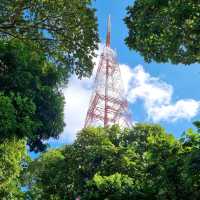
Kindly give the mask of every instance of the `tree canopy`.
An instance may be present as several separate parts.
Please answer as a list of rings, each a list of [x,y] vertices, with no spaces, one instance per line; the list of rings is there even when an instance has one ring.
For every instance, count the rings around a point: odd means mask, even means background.
[[[200,1],[188,0],[181,1],[172,0],[174,1],[168,0],[163,1],[161,0],[136,0],[133,4],[127,8],[127,15],[125,21],[129,30],[128,36],[125,40],[129,48],[138,51],[144,58],[148,62],[152,61],[161,62],[171,62],[175,64],[190,64],[200,62],[200,36],[199,32],[200,28],[199,22],[200,12]]]
[[[64,125],[63,118],[64,100],[61,89],[63,84],[67,83],[70,75],[74,73],[80,78],[91,74],[93,67],[92,59],[98,42],[97,21],[95,14],[95,10],[92,8],[90,0],[61,0],[57,1],[35,0],[31,1],[17,0],[2,0],[0,3],[0,118],[0,132],[1,136],[0,141],[14,136],[20,139],[26,138],[31,151],[43,151],[47,145],[42,142],[50,137],[57,138],[63,130]]]
[[[47,149],[46,141],[51,138],[57,138],[64,128],[64,100],[62,88],[71,74],[75,74],[80,78],[91,74],[93,66],[92,60],[98,42],[97,21],[91,0],[0,0],[0,7],[0,199],[5,200],[72,200],[80,198],[82,200],[119,200],[123,199],[146,200],[198,200],[200,196],[200,121],[195,122],[196,130],[189,129],[179,138],[175,137],[159,125],[151,124],[137,124],[130,128],[122,128],[117,125],[105,128],[99,127],[89,127],[78,132],[75,142],[56,149]],[[190,0],[186,1],[135,0],[133,6],[128,7],[128,13],[125,19],[129,32],[126,42],[130,49],[134,49],[142,54],[147,61],[167,62],[189,64],[200,61],[199,28],[200,2]],[[43,151],[36,159],[32,160],[27,156],[27,150],[38,152]]]
[[[21,190],[22,183],[21,178],[20,176],[23,170],[27,165],[28,164],[26,164],[28,160],[26,148],[26,142],[23,140],[19,140],[15,138],[10,139],[12,140],[4,140],[6,141],[0,143],[0,193],[1,199],[10,200],[20,200],[24,199],[24,196]]]
[[[199,189],[200,184],[199,179],[200,138],[199,134],[192,130],[188,130],[181,139],[177,139],[172,135],[166,133],[164,129],[157,125],[139,124],[130,129],[121,129],[117,126],[106,128],[89,128],[82,130],[79,134],[74,144],[66,146],[60,149],[52,150],[44,153],[30,164],[29,175],[29,190],[27,194],[28,199],[63,199],[74,199],[79,196],[82,199],[95,199],[99,200],[108,199],[116,200],[121,199],[148,199],[168,200],[185,199],[186,195],[188,200],[197,200],[200,194]]]
[[[63,118],[64,100],[63,96],[59,88],[62,81],[62,74],[59,69],[56,69],[53,64],[48,61],[44,53],[32,51],[30,47],[12,39],[11,41],[0,41],[0,103],[0,141],[2,142],[6,139],[14,137],[21,139],[26,138],[31,151],[32,150],[39,151],[44,150],[46,146],[43,142],[51,137],[57,138],[62,131],[64,126]]]
[[[4,39],[14,38],[20,40],[20,41],[29,45],[35,50],[41,49],[56,66],[62,68],[65,76],[70,72],[75,72],[79,77],[88,76],[91,74],[93,67],[92,58],[94,54],[94,50],[97,49],[98,38],[97,25],[97,21],[95,15],[95,11],[91,6],[91,1],[89,0],[44,0],[34,0],[30,1],[24,0],[0,0],[0,37]]]

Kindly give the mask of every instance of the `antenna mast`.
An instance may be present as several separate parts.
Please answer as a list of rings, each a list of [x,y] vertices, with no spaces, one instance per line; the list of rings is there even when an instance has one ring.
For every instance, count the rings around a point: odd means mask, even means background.
[[[111,18],[109,14],[107,26],[107,30],[106,43],[106,47],[110,47],[111,39]]]
[[[94,84],[94,88],[91,99],[85,122],[85,127],[92,126],[97,126],[102,125],[105,127],[115,124],[118,124],[125,127],[131,127],[131,116],[128,110],[128,103],[126,99],[120,70],[116,57],[116,53],[112,50],[110,46],[111,42],[111,21],[109,15],[108,19],[107,28],[106,45],[101,55],[99,64]]]

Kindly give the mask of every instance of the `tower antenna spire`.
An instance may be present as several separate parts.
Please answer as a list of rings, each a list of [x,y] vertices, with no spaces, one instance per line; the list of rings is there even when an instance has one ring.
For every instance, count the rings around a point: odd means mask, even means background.
[[[109,14],[108,19],[107,26],[107,30],[106,43],[106,47],[110,47],[111,39],[111,18]]]
[[[119,66],[117,62],[116,54],[114,50],[110,48],[110,42],[111,28],[110,15],[108,18],[107,31],[106,46],[103,50],[101,54],[95,80],[94,81],[94,87],[91,98],[85,122],[85,127],[92,126],[98,126],[100,125],[106,127],[110,126],[114,124],[117,124],[123,127],[131,127],[131,116],[128,109],[128,102],[126,99],[125,91],[124,90],[123,83]]]

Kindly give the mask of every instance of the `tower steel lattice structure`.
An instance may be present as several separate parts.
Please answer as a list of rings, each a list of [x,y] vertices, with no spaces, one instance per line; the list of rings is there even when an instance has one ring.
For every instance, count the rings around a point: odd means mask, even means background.
[[[111,28],[110,15],[108,19],[106,44],[100,57],[100,60],[96,74],[94,82],[94,89],[90,101],[89,107],[86,118],[85,123],[85,127],[92,126],[99,126],[103,125],[105,127],[115,124],[119,124],[120,126],[127,127],[131,127],[131,116],[128,110],[128,102],[127,102],[120,70],[119,66],[117,62],[117,56],[115,51],[110,47],[111,35]]]

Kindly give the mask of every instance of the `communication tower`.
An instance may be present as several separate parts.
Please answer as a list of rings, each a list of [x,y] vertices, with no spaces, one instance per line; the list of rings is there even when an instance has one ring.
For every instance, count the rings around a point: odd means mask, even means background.
[[[103,125],[105,127],[115,124],[119,124],[120,126],[127,127],[131,127],[131,116],[128,110],[128,103],[124,89],[123,83],[119,66],[117,62],[117,58],[116,53],[110,46],[111,40],[111,26],[110,15],[108,19],[107,31],[106,44],[100,57],[100,61],[98,67],[94,83],[94,87],[89,106],[85,122],[85,127],[92,126],[99,126]]]

